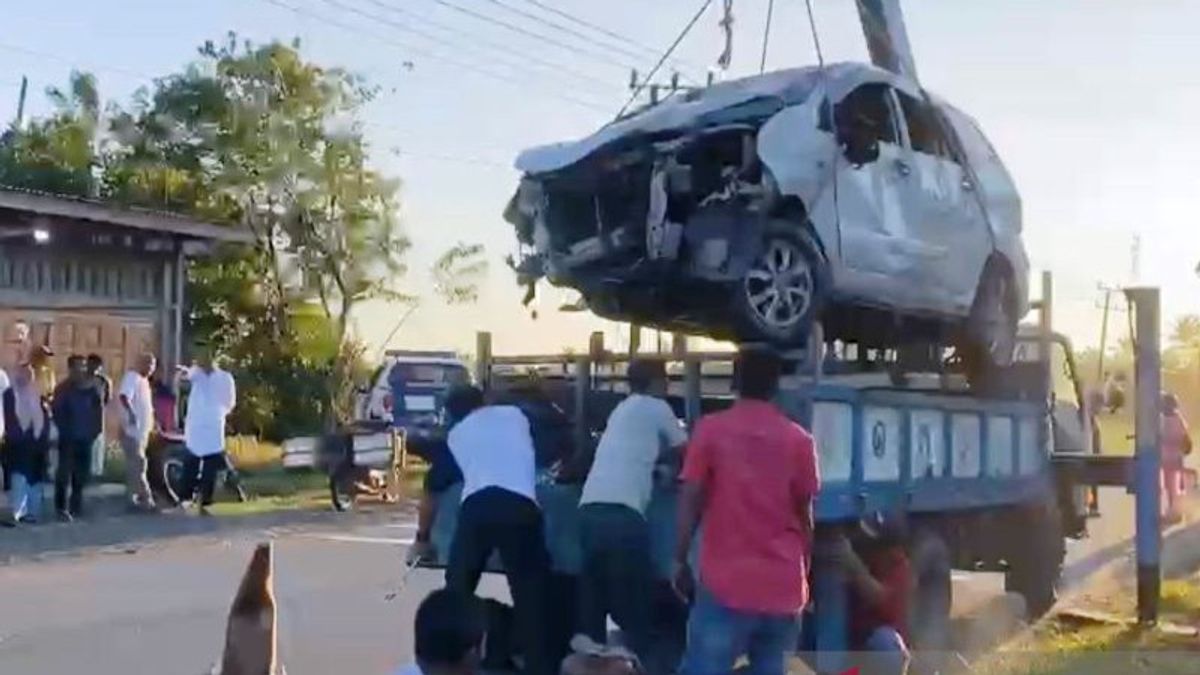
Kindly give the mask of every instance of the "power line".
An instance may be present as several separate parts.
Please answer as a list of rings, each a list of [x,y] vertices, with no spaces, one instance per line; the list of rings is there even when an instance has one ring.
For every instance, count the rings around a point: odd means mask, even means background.
[[[624,70],[628,70],[630,65],[612,62],[610,56],[583,49],[577,44],[571,44],[498,18],[482,13],[448,0],[432,0],[435,4],[478,20],[496,25],[511,31],[563,49],[573,54],[589,56],[603,64]]]
[[[687,24],[671,45],[663,54],[644,81],[635,88],[632,94],[617,114],[618,118],[622,116],[637,97],[652,80],[662,66],[711,5],[713,0],[705,0],[699,9]]]
[[[507,56],[513,54],[512,49],[472,34],[468,34],[451,25],[434,20],[379,0],[365,0],[371,5],[406,16],[420,23],[442,30],[457,33],[467,38],[470,46],[483,46]],[[611,88],[612,82],[601,79],[552,61],[547,60],[530,53],[522,54],[524,59],[548,69],[561,72],[576,78]],[[397,28],[455,48],[462,46],[449,43],[445,39],[420,31],[409,26],[388,22],[384,19],[376,18]]]
[[[0,49],[20,53],[39,58],[52,60],[76,68],[75,62],[59,55],[22,46],[5,43],[0,43]],[[133,79],[144,80],[153,80],[154,76],[125,68],[101,64],[88,68],[92,70],[114,73]]]
[[[609,50],[624,57],[638,59],[643,56],[624,47],[620,47],[599,40],[587,34],[562,24],[547,19],[535,13],[511,5],[504,0],[482,0],[490,4],[498,6],[522,17],[578,38],[598,47]]]
[[[366,35],[391,46],[427,57],[489,78],[523,86],[528,85],[529,81],[519,79],[467,62],[445,56],[421,47],[366,32],[360,28],[305,9],[297,7],[281,0],[260,0],[299,15],[314,19],[323,23],[338,27],[355,35]],[[539,93],[597,111],[604,111],[598,104],[560,92],[553,92],[541,89],[536,89]]]
[[[522,0],[527,3],[572,22],[600,33],[614,39],[625,43],[649,54],[657,54],[659,50],[637,42],[627,37],[596,24],[585,20],[560,9],[546,4],[537,0]]]

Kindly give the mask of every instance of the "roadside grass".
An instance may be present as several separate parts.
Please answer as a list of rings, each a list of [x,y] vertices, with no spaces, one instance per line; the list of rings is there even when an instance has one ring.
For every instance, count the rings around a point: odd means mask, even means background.
[[[1105,414],[1097,415],[1096,424],[1099,431],[1101,447],[1105,455],[1126,456],[1132,456],[1134,452],[1134,442],[1130,437],[1134,435],[1135,428],[1132,413],[1126,410],[1122,410],[1115,414]]]
[[[214,514],[225,516],[244,516],[283,511],[304,510],[326,510],[331,508],[327,473],[311,469],[283,469],[282,464],[282,448],[277,444],[262,441],[250,436],[236,436],[227,439],[227,450],[239,472],[243,486],[249,498],[247,502],[238,502],[230,492],[219,485],[213,510]],[[119,445],[111,444],[106,450],[105,468],[101,478],[103,482],[123,484],[125,480],[124,461]],[[419,494],[427,467],[422,462],[410,460],[410,465],[403,477],[401,492],[402,498],[414,498]]]
[[[1195,632],[1200,622],[1200,577],[1164,581],[1161,597],[1159,626],[1142,627],[1130,622],[1116,621],[1082,620],[1068,615],[1060,615],[1046,620],[1033,628],[1029,636],[991,656],[973,672],[983,675],[1013,675],[1028,673],[1034,675],[1122,675],[1129,673],[1200,673],[1200,639]],[[1132,608],[1128,599],[1122,598],[1117,604],[1130,615]]]

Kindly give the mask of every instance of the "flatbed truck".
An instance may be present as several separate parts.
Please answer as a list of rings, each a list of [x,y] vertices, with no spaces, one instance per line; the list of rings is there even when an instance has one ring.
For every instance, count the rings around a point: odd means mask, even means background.
[[[783,380],[777,404],[816,437],[822,484],[816,503],[816,540],[853,528],[863,516],[882,509],[907,514],[915,591],[910,611],[910,638],[917,650],[948,650],[952,569],[1003,572],[1006,590],[1024,595],[1029,616],[1038,616],[1052,607],[1065,554],[1065,538],[1086,536],[1089,492],[1097,485],[1130,485],[1131,460],[1102,455],[1068,341],[1051,330],[1051,278],[1043,275],[1043,299],[1035,305],[1036,323],[1023,328],[1014,365],[982,383],[948,372],[897,375],[887,352],[852,354],[842,347],[838,359],[814,349],[795,356],[796,372]],[[485,389],[497,389],[535,372],[548,390],[560,392],[562,406],[573,421],[578,447],[594,447],[608,412],[623,394],[622,369],[631,356],[607,353],[597,335],[586,353],[573,356],[493,356],[489,335],[480,334],[476,378]],[[689,353],[678,349],[661,357],[673,375],[671,402],[689,426],[705,411],[728,406],[732,353]],[[847,649],[847,593],[841,571],[817,562],[813,571],[813,616],[818,672],[836,672]],[[581,567],[576,509],[582,485],[539,479],[538,498],[545,517],[546,543],[556,575],[570,579]],[[657,482],[648,514],[657,577],[667,582],[674,542],[677,484],[673,478]],[[436,558],[427,565],[444,567],[452,539],[462,484],[440,493],[432,537]],[[1063,367],[1064,393],[1055,393],[1054,363]]]

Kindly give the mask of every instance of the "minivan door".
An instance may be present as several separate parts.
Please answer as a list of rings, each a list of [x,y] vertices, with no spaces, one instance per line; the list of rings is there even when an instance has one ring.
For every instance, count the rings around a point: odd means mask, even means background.
[[[849,294],[899,304],[905,291],[896,281],[906,273],[909,257],[910,219],[914,216],[913,205],[906,197],[906,185],[911,176],[904,155],[899,122],[890,86],[883,83],[867,83],[855,88],[834,106],[834,122],[840,150],[837,160],[836,177],[837,212],[845,277],[840,286]]]
[[[919,239],[932,275],[931,279],[939,310],[964,316],[971,307],[985,262],[993,249],[991,236],[976,185],[952,128],[933,105],[923,97],[897,89],[896,94],[904,120],[905,152],[913,170],[912,179],[906,187],[919,215],[913,219],[914,233]]]

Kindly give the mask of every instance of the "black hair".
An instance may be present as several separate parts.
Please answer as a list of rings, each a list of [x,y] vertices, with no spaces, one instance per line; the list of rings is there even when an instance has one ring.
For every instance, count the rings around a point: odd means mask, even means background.
[[[67,365],[69,369],[79,364],[86,364],[86,359],[82,355],[76,354],[70,354],[67,359]]]
[[[87,354],[86,360],[88,364],[103,364],[103,359],[100,355],[95,353]]]
[[[454,387],[447,395],[445,406],[447,414],[455,421],[460,421],[474,411],[484,405],[484,394],[479,388],[472,385]]]
[[[735,365],[735,377],[738,393],[744,398],[760,400],[770,400],[776,394],[782,372],[782,359],[773,351],[765,348],[756,347],[739,350]]]
[[[480,647],[485,636],[486,626],[482,603],[473,595],[461,591],[444,588],[431,592],[421,603],[416,612],[414,632],[416,660],[423,668],[433,666],[453,666],[461,664],[471,651]]]
[[[627,373],[630,389],[636,393],[645,393],[656,380],[666,379],[667,375],[665,365],[662,361],[647,359],[634,359],[629,365]]]

